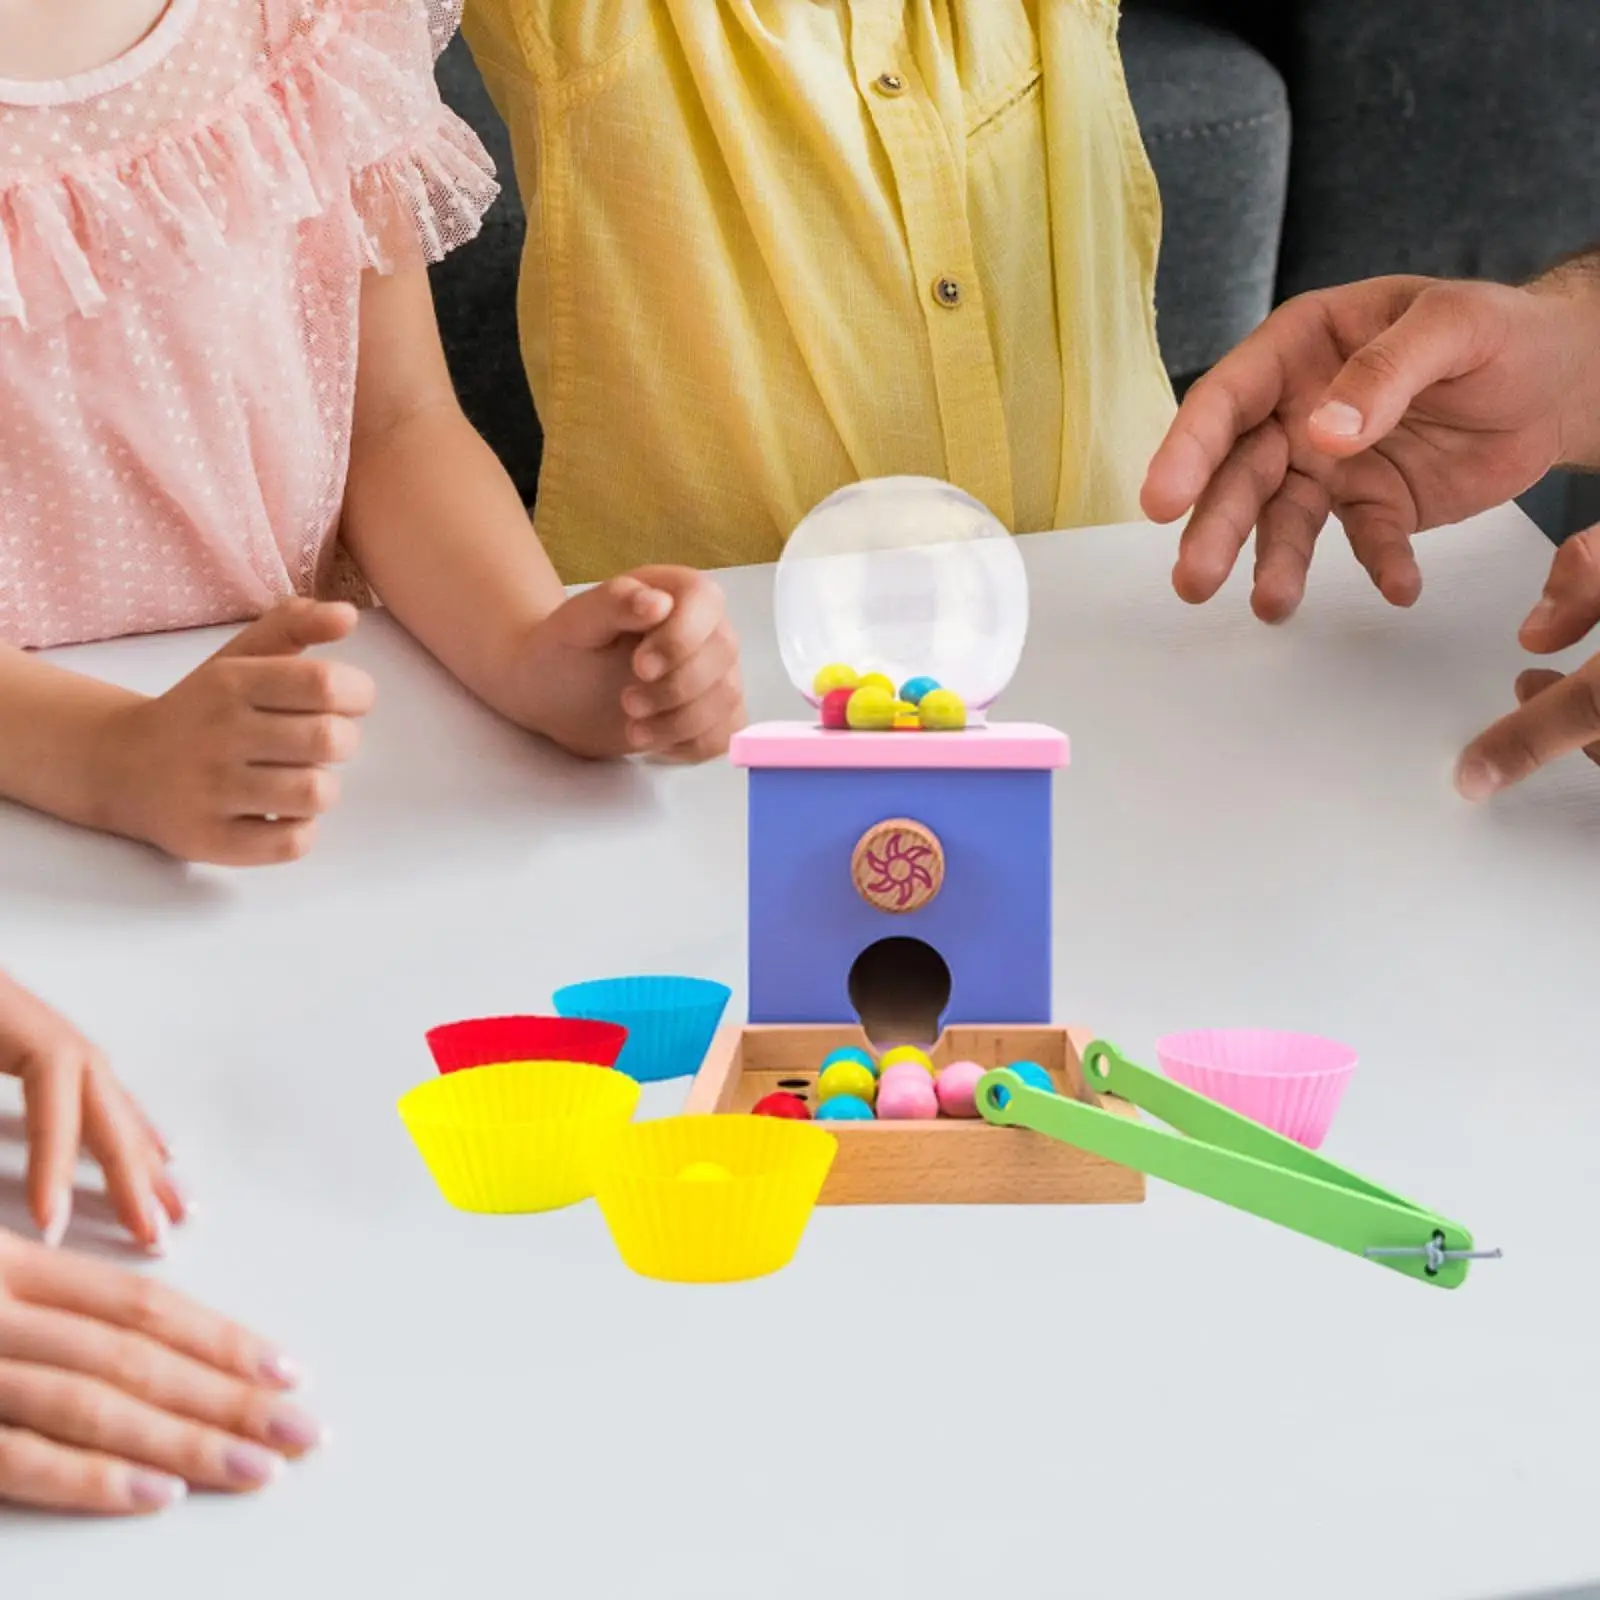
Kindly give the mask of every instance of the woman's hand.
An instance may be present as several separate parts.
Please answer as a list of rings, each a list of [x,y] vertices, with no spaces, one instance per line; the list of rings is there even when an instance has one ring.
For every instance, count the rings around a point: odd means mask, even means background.
[[[141,1275],[36,1245],[0,1230],[0,1499],[48,1509],[118,1515],[149,1513],[181,1501],[188,1487],[231,1492],[259,1489],[279,1475],[286,1459],[303,1455],[322,1441],[321,1431],[308,1415],[282,1398],[297,1380],[293,1365],[257,1336]]]
[[[1253,609],[1265,621],[1289,617],[1302,599],[1314,544],[1331,512],[1339,517],[1353,549],[1386,599],[1409,606],[1420,594],[1421,577],[1410,547],[1413,534],[1491,508],[1523,492],[1556,463],[1593,461],[1600,450],[1600,271],[1580,263],[1528,289],[1403,277],[1382,278],[1311,293],[1288,302],[1192,388],[1151,465],[1142,495],[1146,514],[1164,523],[1189,513],[1174,574],[1175,589],[1188,602],[1208,601],[1225,582],[1253,528],[1256,534]]]
[[[47,1245],[55,1246],[64,1235],[71,1215],[74,1171],[81,1143],[103,1168],[109,1198],[125,1228],[148,1250],[162,1252],[169,1223],[186,1219],[188,1205],[166,1167],[171,1152],[111,1073],[102,1054],[62,1017],[0,972],[0,1073],[21,1080],[26,1110],[29,1208]]]

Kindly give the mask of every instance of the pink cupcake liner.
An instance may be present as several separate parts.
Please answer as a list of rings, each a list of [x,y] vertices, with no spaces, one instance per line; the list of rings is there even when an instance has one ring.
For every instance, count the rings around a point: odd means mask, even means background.
[[[1168,1036],[1158,1041],[1155,1050],[1163,1072],[1175,1081],[1313,1150],[1324,1140],[1358,1059],[1355,1052],[1343,1043],[1316,1036],[1268,1030],[1197,1030]]]

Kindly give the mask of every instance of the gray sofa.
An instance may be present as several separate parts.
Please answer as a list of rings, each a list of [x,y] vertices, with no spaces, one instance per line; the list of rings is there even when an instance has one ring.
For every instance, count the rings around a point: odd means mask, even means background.
[[[1276,300],[1305,289],[1390,271],[1516,279],[1600,237],[1600,4],[1590,0],[1289,0],[1124,0],[1122,39],[1129,86],[1162,191],[1166,221],[1157,297],[1164,357],[1179,387],[1204,370],[1258,322]],[[532,502],[537,483],[541,436],[516,351],[514,295],[524,220],[509,181],[479,240],[434,270],[444,340],[464,405]],[[476,127],[507,174],[511,167],[505,135],[459,39],[439,63],[444,96]],[[1552,482],[1528,502],[1555,537],[1585,511],[1583,492]]]

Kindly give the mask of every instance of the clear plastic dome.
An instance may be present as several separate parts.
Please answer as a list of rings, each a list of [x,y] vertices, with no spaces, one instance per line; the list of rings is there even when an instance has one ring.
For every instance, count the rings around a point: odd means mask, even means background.
[[[781,657],[796,690],[816,706],[815,680],[821,668],[840,663],[860,673],[881,672],[897,686],[923,676],[960,695],[970,715],[981,716],[1011,681],[1024,647],[1029,609],[1026,570],[1012,535],[982,504],[950,484],[927,478],[896,477],[864,481],[836,491],[803,519],[789,539],[778,562],[775,583],[775,618]]]

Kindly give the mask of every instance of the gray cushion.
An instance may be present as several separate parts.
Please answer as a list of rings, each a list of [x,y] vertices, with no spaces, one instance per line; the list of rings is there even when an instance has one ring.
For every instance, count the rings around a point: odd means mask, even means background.
[[[1560,255],[1600,236],[1600,4],[1586,0],[1299,0],[1286,20],[1295,138],[1280,285],[1282,294],[1392,271],[1518,280]]]
[[[490,100],[463,40],[455,39],[439,62],[438,78],[445,100],[474,127],[496,161],[503,191],[485,221],[483,235],[433,268],[433,287],[440,325],[455,384],[466,413],[506,466],[527,505],[536,495],[542,438],[527,384],[517,336],[516,297],[525,220],[515,185],[508,135]]]
[[[1163,197],[1164,225],[1157,289],[1160,340],[1167,368],[1180,379],[1204,370],[1261,321],[1271,307],[1288,171],[1290,122],[1285,86],[1274,67],[1234,35],[1192,19],[1131,7],[1124,12],[1121,35],[1128,86]]]

